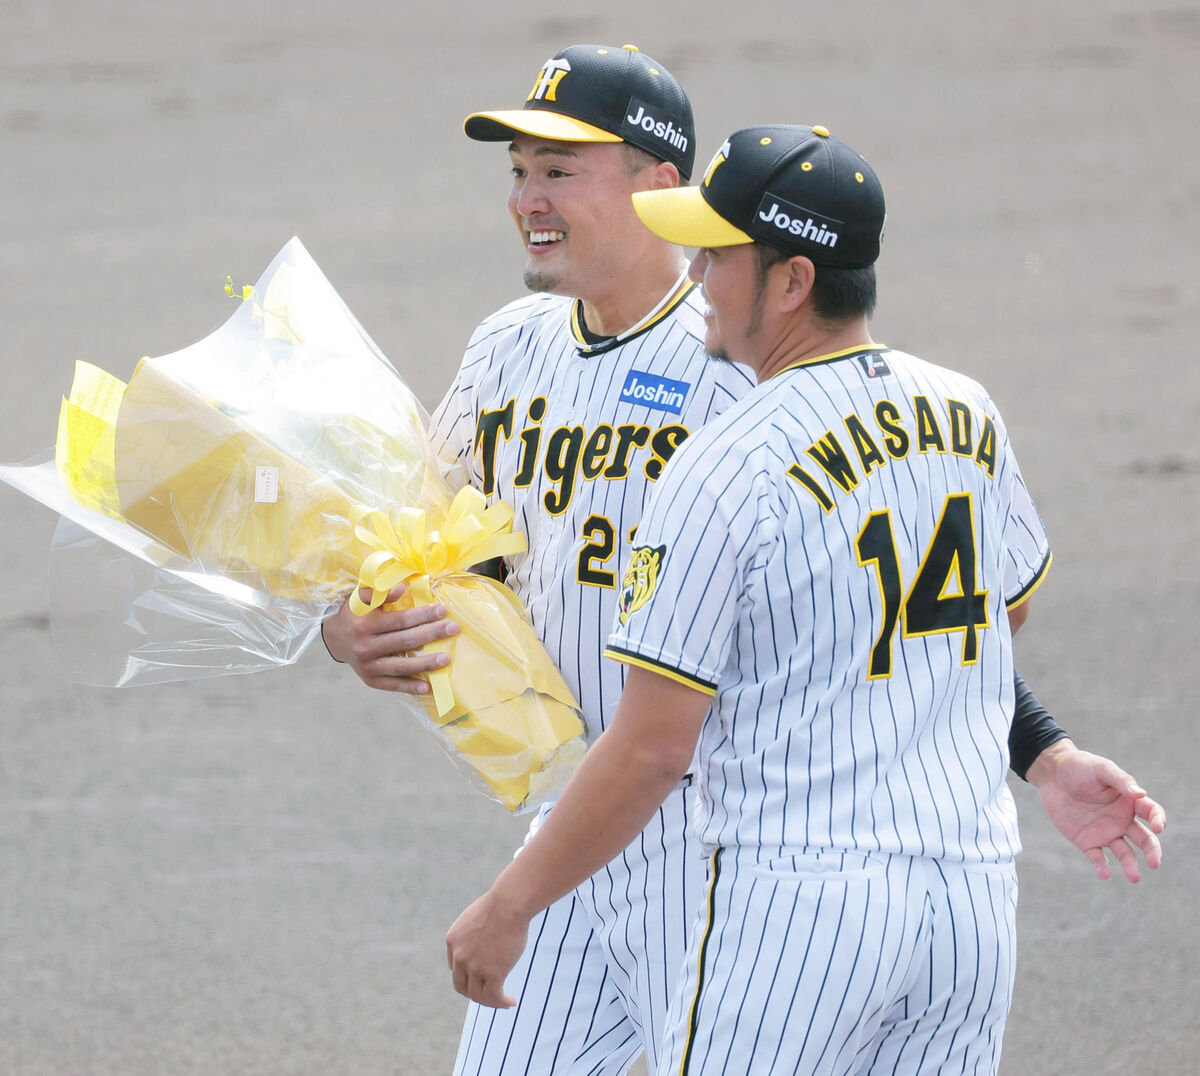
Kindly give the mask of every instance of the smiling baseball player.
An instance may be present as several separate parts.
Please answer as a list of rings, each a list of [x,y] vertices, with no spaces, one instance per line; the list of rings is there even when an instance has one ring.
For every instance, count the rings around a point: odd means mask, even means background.
[[[467,466],[472,484],[512,505],[530,552],[507,563],[506,581],[523,600],[548,650],[582,704],[592,735],[599,736],[613,715],[624,682],[623,669],[602,655],[615,607],[621,567],[648,492],[680,442],[751,388],[752,376],[739,366],[711,363],[704,354],[701,304],[681,251],[643,228],[629,200],[633,190],[675,185],[690,175],[695,149],[691,104],[665,67],[636,49],[577,44],[548,59],[534,79],[524,109],[473,113],[464,124],[470,138],[507,143],[513,178],[508,205],[526,250],[525,283],[535,294],[507,305],[476,328],[453,384],[433,417],[433,438]],[[624,1072],[645,1047],[653,1065],[695,902],[703,891],[704,861],[685,844],[690,781],[682,775],[646,827],[577,890],[545,911],[511,979],[521,1003],[505,1012],[471,1006],[454,1071],[463,1074]]]

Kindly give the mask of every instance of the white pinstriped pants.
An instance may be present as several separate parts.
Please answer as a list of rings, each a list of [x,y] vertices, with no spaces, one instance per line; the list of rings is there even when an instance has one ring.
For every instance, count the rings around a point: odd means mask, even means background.
[[[705,906],[701,908],[671,1008],[659,1076],[697,1076],[710,1073],[827,1075],[860,1074],[996,1073],[1015,974],[1017,881],[1013,863],[977,866],[903,856],[829,852],[771,858],[762,850],[729,848],[713,855]]]
[[[573,893],[533,919],[525,952],[506,980],[505,990],[519,1000],[514,1009],[496,1010],[470,1003],[454,1071],[460,1076],[620,1076],[645,1049],[651,1072],[656,1066],[669,1003],[686,952],[690,929],[703,896],[706,863],[699,845],[685,838],[691,789],[683,785],[672,792],[652,821],[626,851]]]

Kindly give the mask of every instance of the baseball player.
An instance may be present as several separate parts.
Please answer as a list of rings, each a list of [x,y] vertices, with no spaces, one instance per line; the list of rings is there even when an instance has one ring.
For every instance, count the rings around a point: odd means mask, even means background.
[[[691,175],[696,141],[690,102],[667,69],[635,48],[577,45],[558,52],[532,78],[525,109],[474,114],[465,121],[470,138],[508,143],[513,182],[508,204],[526,252],[525,284],[535,293],[492,314],[475,330],[453,384],[432,418],[432,436],[448,455],[465,463],[472,484],[514,506],[514,528],[525,532],[530,550],[507,563],[506,581],[523,600],[544,643],[582,705],[593,737],[607,726],[621,692],[624,671],[601,653],[616,606],[621,566],[649,490],[680,442],[752,387],[749,370],[709,361],[703,351],[703,313],[682,252],[646,231],[632,209],[633,191],[674,187]],[[642,832],[572,894],[543,913],[512,980],[521,1004],[506,1013],[473,1005],[467,1013],[456,1073],[622,1073],[646,1047],[655,1063],[670,992],[683,956],[692,911],[703,890],[704,860],[684,845],[691,779],[682,775]],[[388,687],[410,678],[424,658],[390,658],[447,626],[440,620],[416,626],[376,636],[379,665],[357,664],[365,679]],[[346,657],[332,625],[325,637],[336,657]]]
[[[504,973],[523,945],[525,923],[620,852],[695,762],[699,838],[711,854],[707,890],[668,1019],[658,1073],[996,1072],[1014,976],[1017,824],[1005,777],[1013,699],[1012,637],[1050,563],[1050,550],[994,403],[977,382],[875,343],[867,332],[885,213],[882,188],[867,162],[822,127],[766,126],[738,130],[721,146],[698,187],[635,193],[636,210],[651,230],[671,242],[700,249],[690,269],[708,301],[705,340],[708,352],[752,367],[760,385],[686,441],[651,492],[624,580],[607,654],[631,667],[620,707],[537,835],[447,935],[455,986],[481,1002],[504,1003]]]
[[[530,552],[509,562],[507,580],[520,595],[598,735],[612,717],[624,678],[623,669],[600,655],[618,600],[619,572],[648,491],[681,441],[750,389],[749,371],[705,358],[703,311],[680,250],[647,232],[632,211],[633,190],[673,187],[692,170],[694,128],[687,98],[665,68],[631,47],[573,46],[552,57],[536,75],[523,110],[475,114],[466,123],[471,138],[508,141],[514,177],[509,206],[527,254],[526,284],[538,293],[504,307],[476,329],[454,384],[435,413],[432,436],[468,467],[473,484],[514,506]],[[458,1072],[623,1072],[645,1046],[654,1063],[672,983],[681,962],[692,910],[703,895],[704,863],[685,838],[689,778],[683,778],[636,840],[594,877],[539,918],[509,983],[520,1004],[503,1013],[471,1005],[456,1068]],[[1014,765],[1033,767],[1056,792],[1055,818],[1068,835],[1102,832],[1115,842],[1134,821],[1129,777],[1114,785],[1107,761],[1077,752],[1030,695],[1024,719],[1014,731]],[[328,649],[374,687],[420,693],[428,689],[420,676],[446,658],[412,652],[457,630],[439,607],[353,616],[345,608],[324,626]]]

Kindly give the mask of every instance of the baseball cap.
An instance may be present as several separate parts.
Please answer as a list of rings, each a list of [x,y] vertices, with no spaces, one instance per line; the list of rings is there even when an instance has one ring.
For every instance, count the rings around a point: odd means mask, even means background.
[[[463,123],[467,136],[480,141],[508,141],[517,131],[542,138],[566,141],[629,143],[675,165],[684,179],[690,178],[695,154],[695,128],[690,102],[677,80],[661,65],[632,45],[617,47],[582,44],[565,48],[543,64],[522,110],[480,112],[469,115]]]
[[[885,222],[885,204],[880,181],[862,156],[821,126],[774,125],[744,128],[729,136],[711,161],[699,186],[634,193],[634,206],[643,223],[663,239],[689,247],[716,247],[761,242],[790,255],[804,255],[820,266],[864,268],[877,260]]]

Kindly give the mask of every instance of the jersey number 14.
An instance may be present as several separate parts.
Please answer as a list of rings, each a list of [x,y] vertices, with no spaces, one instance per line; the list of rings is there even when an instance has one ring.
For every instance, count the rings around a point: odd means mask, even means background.
[[[940,519],[906,598],[904,594],[890,508],[871,513],[855,541],[859,564],[864,567],[873,566],[882,599],[884,624],[871,652],[868,680],[889,677],[892,671],[892,641],[899,620],[904,639],[962,631],[962,663],[969,666],[978,660],[978,629],[989,627],[986,591],[976,590],[977,558],[971,495],[967,493],[949,494]]]

